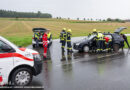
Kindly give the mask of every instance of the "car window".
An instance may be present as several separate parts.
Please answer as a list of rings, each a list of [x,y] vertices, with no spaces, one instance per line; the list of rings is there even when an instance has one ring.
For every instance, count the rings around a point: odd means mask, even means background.
[[[6,46],[11,47],[5,43],[4,42],[0,40],[0,53],[7,53],[1,49],[4,47],[2,46]]]
[[[108,38],[112,39],[112,36],[110,35],[105,35],[105,37],[110,37]]]
[[[94,38],[95,37],[97,36],[95,35],[90,35],[92,36],[88,37],[88,40],[90,40]]]

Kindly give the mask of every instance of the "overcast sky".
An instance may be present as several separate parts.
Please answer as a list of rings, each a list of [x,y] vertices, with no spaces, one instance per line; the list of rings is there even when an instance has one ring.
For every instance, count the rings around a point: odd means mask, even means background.
[[[0,9],[14,10],[16,11],[33,12],[41,11],[42,12],[51,13],[53,16],[54,17],[60,16],[65,18],[69,17],[71,18],[75,18],[79,17],[81,19],[85,17],[86,18],[104,19],[109,17],[112,18],[117,18],[126,19],[130,18],[130,0],[0,0]]]

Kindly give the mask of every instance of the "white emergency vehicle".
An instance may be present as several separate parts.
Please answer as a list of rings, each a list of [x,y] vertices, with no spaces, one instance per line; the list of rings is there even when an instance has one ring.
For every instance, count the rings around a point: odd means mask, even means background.
[[[8,84],[9,86],[9,84],[17,86],[22,86],[29,85],[32,80],[33,76],[35,76],[41,73],[42,67],[42,62],[40,56],[38,52],[31,49],[24,48],[20,48],[15,45],[14,44],[10,42],[6,39],[0,36],[0,85],[4,85]]]

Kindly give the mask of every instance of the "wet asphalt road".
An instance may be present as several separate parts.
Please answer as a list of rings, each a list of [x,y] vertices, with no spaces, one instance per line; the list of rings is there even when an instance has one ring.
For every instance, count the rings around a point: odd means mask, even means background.
[[[32,82],[31,85],[32,86],[44,86],[44,90],[130,90],[130,57],[129,50],[127,49],[118,53],[110,52],[112,53],[104,53],[100,54],[90,53],[80,53],[76,51],[75,50],[73,54],[69,54],[68,56],[67,52],[63,53],[61,51],[61,47],[59,41],[60,40],[54,40],[52,45],[49,50],[48,54],[48,58],[47,62],[44,61],[43,65],[43,69],[41,74],[36,77],[34,77]],[[42,46],[41,48],[38,48],[36,49],[42,56],[43,50]],[[74,42],[81,39],[82,38],[73,38],[73,40]],[[32,48],[30,45],[29,48]]]

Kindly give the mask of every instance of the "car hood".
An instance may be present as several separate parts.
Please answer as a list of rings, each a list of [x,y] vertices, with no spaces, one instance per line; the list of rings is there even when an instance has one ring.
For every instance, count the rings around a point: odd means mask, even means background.
[[[92,39],[96,37],[96,35],[92,35],[90,36],[85,38],[79,41],[78,41],[74,43],[82,43],[91,41]]]
[[[89,41],[88,40],[87,36],[86,38],[84,38],[79,41],[73,42],[76,44],[77,43],[81,43]]]
[[[33,55],[36,54],[40,54],[38,52],[32,49],[24,48],[19,48],[19,50],[24,51],[30,53],[32,53]]]
[[[128,29],[125,27],[119,27],[121,28],[117,28],[114,33],[119,33],[125,29]]]

